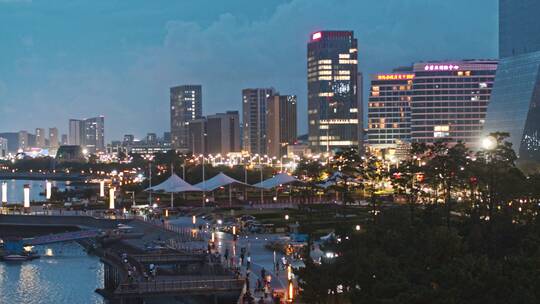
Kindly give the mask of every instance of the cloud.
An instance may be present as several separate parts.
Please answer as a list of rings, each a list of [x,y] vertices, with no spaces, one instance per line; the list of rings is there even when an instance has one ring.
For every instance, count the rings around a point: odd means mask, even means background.
[[[299,99],[299,130],[305,133],[307,124],[306,44],[311,32],[326,29],[354,30],[359,42],[359,64],[365,74],[388,71],[397,66],[410,64],[415,61],[425,60],[496,57],[497,39],[497,5],[490,0],[461,0],[449,1],[415,0],[402,1],[388,0],[338,1],[316,0],[293,0],[275,8],[274,12],[256,20],[249,20],[232,12],[221,15],[212,22],[203,24],[194,21],[170,20],[163,24],[163,37],[158,45],[134,45],[121,53],[123,64],[81,67],[67,63],[63,66],[55,67],[39,80],[39,85],[31,92],[21,92],[5,102],[19,108],[22,115],[12,125],[22,128],[29,121],[39,125],[48,125],[53,121],[66,125],[69,117],[105,114],[107,140],[120,138],[123,133],[142,134],[169,130],[169,87],[174,85],[198,83],[203,85],[203,107],[206,114],[233,109],[241,110],[241,88],[273,86],[284,94],[297,94]],[[30,74],[40,58],[30,56],[17,60],[20,75]],[[24,112],[22,107],[16,101],[24,100]]]

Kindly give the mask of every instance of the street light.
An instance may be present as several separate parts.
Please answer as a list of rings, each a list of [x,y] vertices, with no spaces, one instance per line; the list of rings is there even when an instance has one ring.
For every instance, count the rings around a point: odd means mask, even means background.
[[[491,150],[495,148],[497,145],[497,140],[495,137],[491,136],[486,136],[482,141],[482,147],[487,150]]]

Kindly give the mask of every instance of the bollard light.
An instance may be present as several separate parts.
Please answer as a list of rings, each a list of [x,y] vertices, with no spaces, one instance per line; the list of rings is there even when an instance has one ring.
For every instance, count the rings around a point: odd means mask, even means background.
[[[293,282],[291,281],[289,282],[288,291],[288,302],[291,302],[292,304],[294,297],[294,289]]]
[[[2,182],[2,202],[3,204],[7,204],[8,200],[7,199],[7,184],[6,182]]]
[[[286,218],[284,219],[288,221],[289,219],[289,215],[287,213],[284,218]]]
[[[165,209],[165,217],[168,217],[169,216],[169,212],[168,209]]]
[[[104,180],[100,180],[100,197],[104,197],[105,195],[105,182]]]
[[[24,187],[24,208],[30,208],[30,186],[27,184],[25,184]]]
[[[211,242],[214,243],[215,241],[215,232],[212,232],[211,237]]]
[[[115,188],[113,187],[111,187],[109,191],[109,209],[115,209]]]
[[[356,231],[360,231],[361,230],[361,226],[360,225],[356,225],[355,228]]]
[[[51,199],[52,185],[52,183],[51,182],[47,180],[46,183],[46,199],[49,200]]]
[[[236,226],[233,226],[232,229],[232,234],[235,235],[236,235]]]
[[[192,222],[195,226],[196,222],[196,217],[194,214],[192,217]]]

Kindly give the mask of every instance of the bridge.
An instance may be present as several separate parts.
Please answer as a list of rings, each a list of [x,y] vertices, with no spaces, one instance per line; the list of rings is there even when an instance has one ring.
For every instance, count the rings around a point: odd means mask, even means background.
[[[34,238],[28,239],[23,240],[24,245],[29,245],[33,246],[53,243],[74,241],[79,240],[96,237],[100,235],[100,230],[83,230],[81,231],[69,232],[49,235],[39,236]]]

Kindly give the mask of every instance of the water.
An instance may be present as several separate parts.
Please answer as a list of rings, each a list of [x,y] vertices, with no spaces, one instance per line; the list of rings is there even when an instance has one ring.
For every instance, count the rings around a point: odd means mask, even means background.
[[[101,296],[94,292],[95,288],[103,288],[103,266],[97,257],[87,255],[77,243],[65,243],[34,247],[40,253],[41,258],[25,262],[0,262],[0,303],[48,304],[53,303],[88,304],[101,304],[106,303]],[[48,254],[53,256],[45,256]]]
[[[30,201],[45,201],[45,196],[39,193],[45,193],[46,185],[46,180],[6,180],[7,184],[8,203],[19,203],[23,202],[24,198],[23,189],[25,184],[30,185]],[[69,189],[69,182],[61,181],[51,181],[53,187],[57,187],[62,191],[68,187]]]

